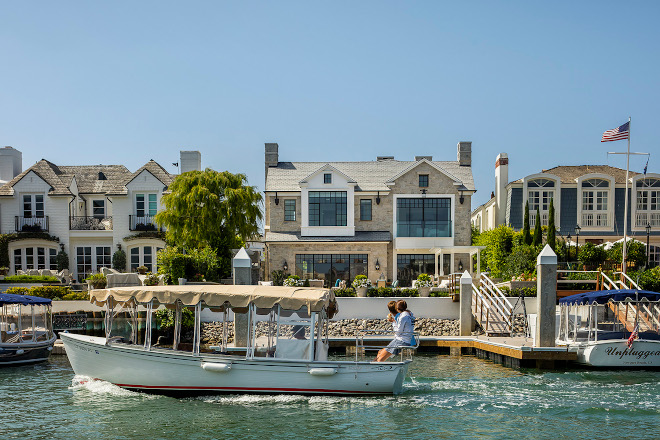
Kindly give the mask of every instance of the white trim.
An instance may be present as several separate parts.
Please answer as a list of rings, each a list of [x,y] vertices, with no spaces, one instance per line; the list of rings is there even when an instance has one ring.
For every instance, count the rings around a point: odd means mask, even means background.
[[[395,184],[395,181],[404,175],[413,170],[420,165],[424,163],[429,165],[433,168],[440,172],[453,181],[453,185],[462,185],[463,182],[447,171],[443,168],[430,161],[427,159],[422,159],[414,163],[409,166],[402,171],[386,181],[385,184],[387,185],[391,185]],[[464,191],[468,191],[467,189]]]
[[[394,194],[393,199],[392,235],[394,244],[393,248],[396,250],[415,249],[429,249],[433,247],[448,246],[453,246],[455,238],[455,208],[456,196],[453,194]],[[451,225],[451,237],[397,237],[397,202],[398,198],[449,198],[451,201],[450,217]],[[408,252],[399,252],[403,254]]]
[[[651,178],[660,180],[660,174],[656,173],[647,173],[646,175],[642,174],[637,175],[631,178],[631,203],[632,201],[631,210],[631,230],[636,232],[645,231],[645,225],[641,227],[636,227],[637,203],[637,190],[636,185],[637,181]],[[656,189],[660,191],[660,187]],[[660,215],[660,211],[658,211],[659,216]]]
[[[561,225],[561,180],[558,176],[548,173],[536,173],[523,177],[522,182],[523,197],[522,204],[522,212],[524,218],[525,206],[528,201],[528,194],[529,190],[527,186],[529,181],[541,178],[555,181],[553,201],[553,205],[555,210],[555,225]],[[541,214],[548,211],[539,210]],[[530,206],[530,215],[532,211]]]
[[[601,173],[592,173],[588,174],[585,174],[575,179],[577,184],[577,222],[584,231],[605,231],[614,232],[615,214],[614,208],[615,204],[615,180],[613,176]],[[608,206],[607,213],[609,224],[607,227],[591,226],[587,226],[582,220],[583,208],[583,191],[582,184],[584,180],[588,180],[591,179],[601,179],[609,181],[608,194]],[[605,188],[593,188],[594,191],[603,191]]]

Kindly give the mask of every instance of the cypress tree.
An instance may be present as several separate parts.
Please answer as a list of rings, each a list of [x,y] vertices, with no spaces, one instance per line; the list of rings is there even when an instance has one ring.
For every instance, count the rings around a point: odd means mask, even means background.
[[[532,244],[535,246],[539,246],[542,242],[542,234],[541,219],[539,207],[537,207],[536,216],[535,228],[534,233],[533,240]]]
[[[547,234],[547,238],[546,243],[555,251],[556,242],[556,238],[555,233],[556,233],[555,226],[555,215],[554,211],[553,198],[550,199],[549,211],[548,230]]]
[[[530,233],[529,212],[529,203],[530,202],[526,201],[525,208],[524,216],[523,235],[523,243],[529,246],[532,242],[532,238]]]

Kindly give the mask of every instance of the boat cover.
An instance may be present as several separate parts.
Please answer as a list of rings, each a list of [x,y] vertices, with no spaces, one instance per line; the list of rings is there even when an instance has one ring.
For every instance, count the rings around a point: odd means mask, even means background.
[[[9,304],[34,305],[50,305],[53,300],[45,298],[32,296],[11,294],[6,294],[2,293],[0,296],[0,305]]]
[[[628,298],[632,300],[640,299],[641,300],[645,298],[649,301],[660,301],[660,293],[649,291],[629,289],[625,289],[621,290],[611,290],[595,291],[571,295],[560,299],[559,304],[591,304],[593,303],[604,304],[611,300],[612,301],[624,301]]]
[[[122,287],[94,290],[90,291],[90,301],[102,307],[109,301],[120,303],[135,301],[140,304],[149,303],[152,299],[161,304],[172,305],[178,300],[185,306],[194,306],[201,302],[210,307],[222,307],[226,302],[232,307],[247,307],[251,302],[259,308],[270,308],[279,304],[283,309],[292,310],[298,310],[305,306],[312,311],[320,311],[334,300],[334,294],[328,289],[296,287],[249,285],[172,285],[170,286],[146,286]]]

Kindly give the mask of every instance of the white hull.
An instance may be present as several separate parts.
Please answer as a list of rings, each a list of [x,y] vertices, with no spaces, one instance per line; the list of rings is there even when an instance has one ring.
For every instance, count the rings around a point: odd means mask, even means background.
[[[635,340],[632,345],[632,349],[627,347],[627,340],[619,339],[617,340],[607,340],[576,344],[572,344],[573,347],[577,347],[577,352],[578,362],[588,365],[598,367],[631,368],[655,368],[660,367],[660,341],[652,340]]]
[[[320,394],[348,394],[357,395],[380,394],[400,394],[409,362],[387,362],[381,363],[338,361],[308,361],[267,358],[257,358],[250,360],[237,356],[202,353],[198,355],[162,349],[144,350],[140,347],[119,344],[106,346],[104,338],[62,333],[60,336],[65,346],[67,355],[76,374],[106,381],[127,389],[169,394],[257,393]]]

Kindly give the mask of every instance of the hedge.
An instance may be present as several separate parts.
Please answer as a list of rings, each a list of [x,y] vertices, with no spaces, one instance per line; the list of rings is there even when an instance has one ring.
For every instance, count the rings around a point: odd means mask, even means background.
[[[7,289],[6,293],[11,294],[26,295],[46,298],[54,300],[89,300],[89,296],[87,292],[71,291],[70,286],[37,286],[32,288],[22,287],[14,287]]]
[[[20,275],[15,275],[11,276],[7,276],[0,282],[5,283],[60,283],[60,281],[57,277],[51,276],[42,276]]]
[[[384,298],[393,297],[419,297],[417,289],[410,288],[394,289],[387,287],[381,287],[379,288],[369,288],[367,292],[367,297],[380,297]],[[349,287],[349,288],[334,290],[335,297],[357,297],[354,288]],[[451,296],[451,292],[431,292],[429,297],[446,297]]]

